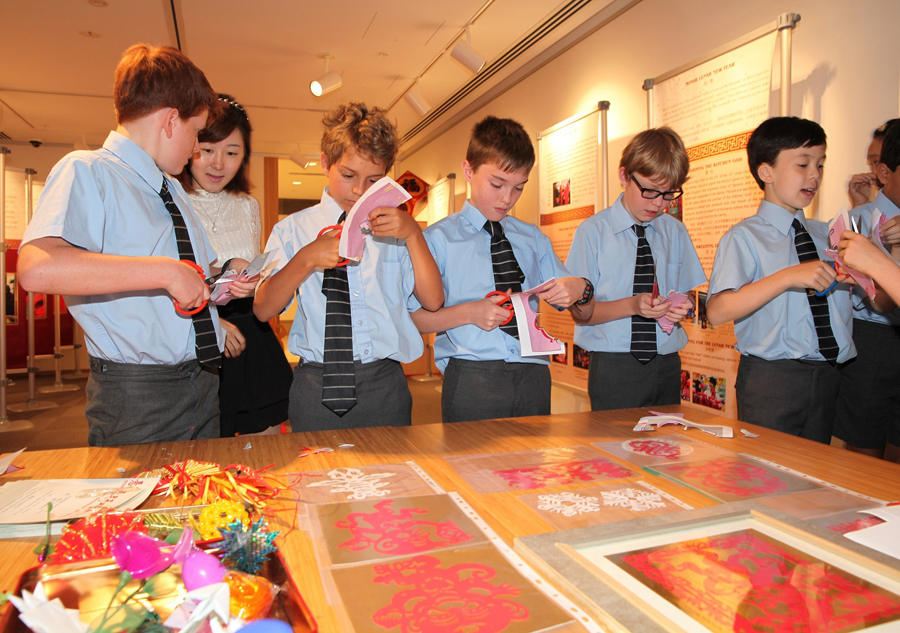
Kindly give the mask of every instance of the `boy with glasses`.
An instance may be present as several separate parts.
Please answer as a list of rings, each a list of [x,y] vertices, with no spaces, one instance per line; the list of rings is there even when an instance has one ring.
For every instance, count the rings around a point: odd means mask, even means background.
[[[664,127],[641,132],[625,148],[620,162],[619,181],[624,190],[612,206],[584,221],[576,231],[566,263],[573,275],[583,276],[593,283],[595,290],[593,301],[571,309],[576,322],[574,343],[591,353],[588,384],[592,410],[601,410],[678,404],[680,400],[681,366],[678,353],[689,341],[679,324],[691,307],[689,303],[677,307],[666,298],[670,291],[685,293],[707,281],[685,225],[664,211],[670,201],[680,198],[690,163],[682,141],[674,131]],[[663,316],[674,326],[667,332],[659,323]]]

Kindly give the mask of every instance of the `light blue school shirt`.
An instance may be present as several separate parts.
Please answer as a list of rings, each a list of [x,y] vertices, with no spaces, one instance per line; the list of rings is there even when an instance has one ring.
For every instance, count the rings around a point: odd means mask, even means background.
[[[884,195],[881,190],[872,201],[854,209],[850,213],[858,218],[860,231],[864,236],[869,237],[872,229],[872,214],[874,210],[878,210],[890,219],[900,215],[900,209]],[[875,323],[897,326],[900,326],[900,308],[896,308],[892,313],[880,313],[871,308],[865,298],[865,292],[855,285],[853,290],[854,318]]]
[[[60,237],[75,246],[96,253],[126,256],[158,256],[179,259],[172,219],[159,194],[164,176],[149,154],[129,139],[112,131],[99,151],[75,151],[62,159],[51,172],[23,238],[23,244],[44,237]],[[119,363],[155,365],[174,365],[196,358],[194,329],[191,317],[178,314],[168,293],[161,289],[153,291],[139,291],[86,296],[65,295],[66,305],[85,332],[88,351],[91,356]],[[167,178],[172,196],[183,216],[190,235],[196,261],[209,274],[209,263],[216,259],[216,255],[180,184],[172,178]],[[215,306],[210,307],[221,350],[224,343]]]
[[[445,295],[445,307],[481,299],[496,289],[490,250],[491,235],[483,229],[486,219],[479,210],[466,201],[460,212],[451,215],[426,229],[424,235],[442,276]],[[512,363],[549,364],[549,356],[522,357],[519,341],[498,328],[487,332],[475,325],[467,324],[437,334],[434,347],[435,362],[441,372],[445,371],[450,358],[478,361],[501,360]],[[500,222],[515,254],[518,263],[525,276],[523,290],[535,287],[552,278],[572,276],[553,251],[550,239],[535,226],[512,217],[505,217]]]
[[[738,223],[726,232],[718,246],[710,281],[709,296],[728,290],[736,290],[799,262],[794,243],[793,219],[798,219],[807,229],[817,248],[820,259],[825,259],[822,254],[828,243],[828,226],[822,222],[806,219],[802,208],[794,213],[763,200],[756,214]],[[819,345],[805,289],[794,288],[782,293],[757,310],[735,321],[736,349],[745,355],[751,355],[767,360],[793,359],[798,360],[825,360],[818,350]],[[848,284],[838,284],[827,296],[832,331],[841,350],[837,362],[846,362],[857,355],[852,339],[852,315],[851,294]]]
[[[634,275],[637,249],[637,236],[632,227],[636,222],[623,205],[621,193],[612,206],[583,221],[577,229],[565,264],[574,275],[588,278],[595,285],[595,301],[611,301],[633,296]],[[683,223],[667,214],[662,214],[646,225],[645,234],[657,266],[657,278],[660,295],[665,296],[671,291],[686,293],[707,281],[706,277],[687,231]],[[583,349],[594,352],[625,353],[630,351],[632,327],[631,316],[600,324],[575,326],[574,342]],[[688,337],[679,323],[668,335],[658,324],[656,329],[657,349],[660,354],[676,353],[687,345]]]
[[[392,238],[370,236],[366,238],[365,250],[359,263],[350,262],[346,267],[350,292],[354,359],[363,363],[386,359],[407,363],[419,358],[424,350],[423,341],[408,312],[415,283],[411,260],[404,241]],[[316,267],[296,291],[297,313],[288,336],[288,349],[308,362],[323,363],[326,299],[322,291],[323,269]],[[265,250],[274,250],[271,261],[276,261],[275,274],[302,248],[315,240],[322,229],[338,223],[342,210],[328,194],[326,189],[319,204],[291,215],[274,226]]]

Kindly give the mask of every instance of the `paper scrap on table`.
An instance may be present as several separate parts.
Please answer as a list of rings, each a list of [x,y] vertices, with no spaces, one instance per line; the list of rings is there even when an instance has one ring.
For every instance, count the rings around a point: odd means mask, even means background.
[[[837,249],[841,234],[846,230],[852,230],[852,225],[850,221],[848,212],[843,209],[829,224],[829,239],[830,249],[826,250],[826,254],[834,260],[842,270],[850,276],[853,280],[865,293],[870,300],[874,298],[876,294],[876,289],[872,277],[844,265],[842,259],[837,253]]]
[[[242,450],[248,450],[252,448],[252,446],[251,442],[248,442],[243,448]]]
[[[314,454],[325,453],[330,453],[334,452],[334,449],[328,447],[324,447],[324,448],[315,449]]]
[[[0,458],[0,475],[11,473],[22,469],[11,464],[13,460],[24,452],[25,448],[23,448],[14,453],[8,454]]]
[[[640,418],[633,431],[643,431],[652,430],[653,424],[657,427],[673,424],[682,425],[685,429],[690,428],[695,428],[718,437],[729,438],[733,438],[733,430],[731,427],[722,425],[702,425],[674,415],[665,415],[661,416],[648,416]]]
[[[371,212],[380,207],[397,207],[411,198],[410,194],[400,185],[389,177],[385,176],[372,185],[357,201],[353,206],[345,219],[340,239],[338,252],[341,257],[356,261],[361,259],[365,244],[366,235],[371,233],[368,217]]]
[[[670,413],[651,410],[647,412],[654,416],[661,416],[678,417],[683,418],[685,414],[681,413]]]
[[[740,429],[741,433],[746,437],[751,438],[756,438],[760,436],[745,429]]]
[[[671,303],[671,307],[676,308],[680,308],[687,304],[691,307],[693,307],[693,301],[686,295],[675,291],[671,291],[663,302],[664,303],[667,301]],[[660,326],[667,334],[671,334],[674,328],[675,323],[670,320],[664,315],[657,319]]]
[[[355,446],[354,444],[344,443],[339,445],[339,448],[353,447]]]
[[[849,539],[900,560],[900,505],[889,506],[864,510],[859,512],[873,515],[886,522],[843,534]]]

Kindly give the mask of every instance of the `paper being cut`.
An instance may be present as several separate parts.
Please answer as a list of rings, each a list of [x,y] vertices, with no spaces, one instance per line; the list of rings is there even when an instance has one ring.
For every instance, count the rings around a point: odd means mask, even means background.
[[[826,251],[829,257],[833,258],[843,271],[847,273],[853,280],[866,294],[869,299],[873,299],[876,294],[876,290],[874,282],[870,276],[848,267],[844,265],[842,259],[837,253],[837,247],[842,233],[846,230],[853,230],[853,226],[846,210],[842,210],[829,224],[829,239],[830,249]]]
[[[209,300],[217,305],[222,305],[226,304],[233,298],[230,292],[230,286],[235,281],[250,281],[259,278],[260,274],[273,262],[268,262],[269,258],[274,251],[268,251],[255,257],[240,274],[232,270],[224,271],[213,283]]]
[[[340,239],[338,252],[341,257],[356,261],[361,259],[365,244],[365,237],[371,232],[368,217],[373,210],[380,207],[396,207],[411,198],[410,194],[400,185],[389,177],[385,176],[370,187],[360,199],[355,203],[345,219],[344,226]]]
[[[687,295],[672,290],[664,301],[670,302],[673,308],[680,308],[687,304],[689,307],[693,307],[693,302]],[[660,326],[667,334],[671,334],[674,328],[675,323],[670,320],[664,315],[657,320]]]
[[[511,295],[510,297],[516,317],[516,321],[521,347],[521,356],[524,357],[563,353],[566,349],[563,343],[547,334],[537,323],[538,313],[532,309],[529,300],[530,295],[543,292],[552,287],[556,282],[555,277],[533,288]]]
[[[695,428],[710,434],[720,437],[729,438],[733,437],[733,427],[716,425],[701,425],[675,415],[664,415],[660,416],[648,416],[640,418],[633,431],[652,431],[654,426],[658,427],[670,424],[675,424],[682,425],[685,429],[690,428]]]

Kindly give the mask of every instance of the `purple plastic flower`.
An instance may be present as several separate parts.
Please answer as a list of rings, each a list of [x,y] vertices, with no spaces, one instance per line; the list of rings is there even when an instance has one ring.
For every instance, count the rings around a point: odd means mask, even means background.
[[[111,545],[111,549],[113,557],[120,569],[129,573],[134,579],[144,579],[163,571],[176,562],[182,562],[187,556],[193,545],[191,529],[184,529],[178,542],[173,546],[139,532],[127,532],[114,536]]]

